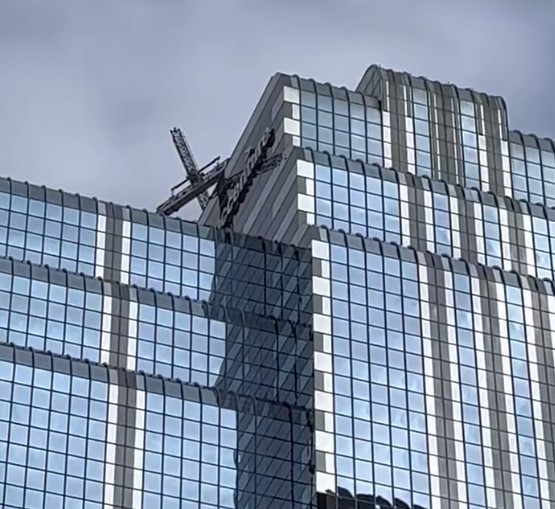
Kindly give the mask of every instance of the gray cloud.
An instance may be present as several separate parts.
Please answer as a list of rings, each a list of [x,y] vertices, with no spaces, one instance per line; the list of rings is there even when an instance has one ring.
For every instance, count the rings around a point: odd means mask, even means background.
[[[550,64],[555,38],[549,22],[555,18],[555,4],[546,1],[520,2],[468,0],[460,3],[428,0],[387,2],[360,0],[117,0],[48,0],[0,0],[0,174],[149,209],[168,196],[169,188],[184,177],[167,130],[177,124],[186,131],[200,164],[231,151],[270,76],[280,70],[353,88],[368,65],[374,63],[506,97],[512,128],[555,136],[553,90],[555,74]],[[190,206],[186,215],[194,217],[198,208]]]

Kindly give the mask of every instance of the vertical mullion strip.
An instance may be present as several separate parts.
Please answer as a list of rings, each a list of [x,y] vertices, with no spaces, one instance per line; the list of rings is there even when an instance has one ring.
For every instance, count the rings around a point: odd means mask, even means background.
[[[524,244],[525,254],[525,261],[524,261],[526,268],[526,274],[533,275],[535,278],[537,275],[537,270],[535,260],[534,243],[532,231],[532,224],[531,217],[528,212],[521,215],[523,223]]]
[[[407,185],[399,182],[396,182],[399,191],[400,213],[400,221],[401,245],[407,246],[411,244],[410,225],[410,216],[409,203],[408,190]]]
[[[546,294],[547,299],[549,314],[549,330],[548,334],[550,335],[551,339],[551,345],[555,346],[555,296],[550,294]],[[555,365],[555,348],[550,348],[552,357],[551,362],[552,370]]]
[[[480,419],[480,428],[481,436],[486,495],[486,499],[488,507],[497,507],[495,487],[495,479],[491,430],[490,411],[489,407],[487,369],[486,362],[484,338],[483,313],[481,304],[480,287],[480,283],[477,278],[471,277],[472,309],[474,337],[478,387]]]
[[[490,190],[487,150],[487,140],[484,133],[486,132],[485,125],[485,113],[483,104],[479,103],[475,106],[480,109],[480,115],[476,122],[480,122],[480,130],[477,129],[478,155],[480,170],[480,175],[481,187],[485,192]]]
[[[453,164],[454,178],[451,182],[464,186],[466,185],[466,176],[464,172],[464,167],[463,158],[460,157],[463,151],[458,140],[462,140],[461,134],[459,128],[461,123],[460,120],[460,102],[457,95],[453,95],[450,99],[451,112],[446,113],[451,119],[451,125],[446,125],[446,140],[449,144],[449,133],[451,133],[453,137],[453,158],[451,162],[449,159],[449,148],[447,151],[448,159],[448,163]],[[438,133],[438,128],[436,128]]]
[[[436,168],[438,169],[437,176],[432,174],[433,178],[442,179],[449,182],[453,182],[448,176],[449,174],[449,168],[442,168],[442,161],[440,148],[443,140],[440,137],[440,123],[438,105],[438,100],[443,102],[447,100],[447,97],[439,98],[435,96],[433,91],[430,91],[430,99],[435,99],[429,102],[428,110],[431,114],[431,120],[429,117],[428,122],[433,119],[433,124],[431,127],[431,131],[433,131],[435,138],[435,143],[438,148],[438,150],[433,154],[436,159]],[[454,165],[454,174],[457,175],[457,161],[455,157],[453,161]],[[442,111],[443,115],[445,115],[446,111]],[[457,182],[456,177],[454,181]],[[445,170],[445,176],[443,173]]]
[[[98,277],[103,278],[105,273],[106,241],[106,216],[104,215],[98,214],[97,219],[96,245],[95,248],[95,256],[94,277]]]
[[[142,509],[143,484],[144,466],[145,433],[146,415],[146,392],[142,390],[136,390],[136,396],[135,429],[133,462],[133,478],[132,497],[134,509]]]
[[[435,252],[435,240],[434,217],[433,202],[432,195],[431,191],[427,190],[423,190],[425,210],[426,236],[426,244],[427,250],[431,252]]]
[[[502,359],[502,374],[507,424],[507,435],[509,447],[508,453],[510,460],[511,476],[513,491],[512,496],[514,509],[523,509],[518,450],[519,450],[516,432],[515,410],[511,361],[508,329],[507,320],[507,312],[505,290],[504,284],[500,283],[494,283],[495,291],[497,302],[499,334],[499,340]]]
[[[451,253],[453,258],[461,258],[461,240],[459,218],[459,204],[457,196],[448,195],[449,205],[450,221],[451,227],[450,231],[451,235]]]
[[[389,111],[382,110],[382,131],[383,163],[384,167],[389,168],[392,166],[392,158],[391,135],[391,122],[390,115]],[[386,89],[389,86],[386,80]]]
[[[131,225],[130,221],[124,220],[122,222],[122,238],[121,261],[120,280],[122,284],[128,285],[130,280],[130,258],[131,236]]]
[[[474,209],[475,225],[476,240],[477,256],[477,263],[485,264],[487,259],[485,249],[485,242],[484,227],[482,209],[482,202],[474,202],[473,205]]]
[[[314,332],[320,335],[322,339],[321,351],[314,351],[314,372],[322,372],[324,391],[314,390],[314,411],[321,411],[324,417],[323,430],[315,430],[315,450],[323,453],[325,466],[324,471],[316,471],[316,486],[318,491],[324,491],[328,489],[335,489],[335,461],[333,381],[333,355],[331,333],[330,263],[330,249],[328,243],[314,240],[311,245],[313,261],[313,293],[320,296],[322,303],[322,314],[314,314]],[[318,261],[322,271],[317,270]],[[321,272],[321,276],[316,275]]]
[[[433,358],[430,322],[431,318],[428,289],[427,266],[419,264],[420,302],[422,333],[424,364],[424,385],[425,397],[428,461],[430,480],[430,487],[431,509],[441,509],[442,505],[440,494],[440,487],[437,432],[436,419]]]
[[[129,299],[128,326],[128,349],[126,357],[127,359],[127,370],[136,371],[137,361],[137,352],[138,312],[138,304],[136,301]]]
[[[510,242],[511,238],[509,228],[508,211],[503,207],[498,207],[499,215],[500,239],[501,248],[502,266],[503,270],[508,271],[512,270],[512,262]]]
[[[503,181],[503,194],[506,196],[512,196],[513,194],[512,184],[511,177],[511,165],[509,155],[509,145],[507,140],[502,139],[500,140],[501,154],[502,165]],[[503,121],[502,117],[501,110],[497,110],[499,126],[503,125]],[[499,128],[500,136],[502,136],[503,131],[502,127]]]
[[[100,362],[108,364],[110,360],[111,342],[112,314],[112,297],[103,293],[102,294],[102,321],[100,353]]]
[[[540,397],[540,391],[536,337],[534,323],[534,314],[531,290],[523,289],[523,303],[526,332],[526,342],[528,358],[527,363],[529,371],[531,401],[532,405],[534,428],[535,445],[538,470],[539,488],[541,503],[549,503],[550,498],[547,469],[546,452],[546,447],[544,439],[543,424],[543,415]]]
[[[468,508],[468,499],[466,489],[466,477],[464,439],[462,420],[461,389],[459,369],[459,364],[457,334],[452,271],[444,271],[445,283],[445,292],[447,321],[449,361],[450,380],[453,414],[453,426],[455,446],[455,459],[457,474],[457,488],[459,508],[464,509]]]
[[[117,437],[118,401],[119,393],[119,386],[111,382],[108,387],[108,417],[106,443],[104,482],[103,509],[114,509],[115,482]]]
[[[401,85],[403,92],[403,97],[405,105],[405,123],[407,154],[407,171],[412,174],[416,174],[416,157],[415,146],[414,123],[414,118],[412,114],[412,101],[406,85]]]
[[[16,435],[13,429],[13,418],[15,413],[14,398],[16,386],[16,373],[17,365],[14,358],[10,359],[13,364],[12,376],[10,393],[8,415],[3,416],[3,420],[7,423],[7,432],[5,458],[1,458],[4,465],[3,471],[0,475],[0,479],[3,489],[0,493],[0,500],[3,499],[1,508],[6,506],[8,495],[8,489],[5,489],[10,486],[7,481],[8,477],[8,469],[7,460],[10,448],[9,444],[14,442],[12,435]],[[50,404],[48,411],[48,430],[50,427],[51,413],[52,409]],[[46,481],[46,474],[45,476],[45,483]],[[46,466],[44,468],[46,471]]]

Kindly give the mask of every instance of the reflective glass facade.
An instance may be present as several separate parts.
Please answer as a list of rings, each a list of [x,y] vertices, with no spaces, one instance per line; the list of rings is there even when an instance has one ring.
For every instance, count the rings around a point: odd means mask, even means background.
[[[533,287],[513,274],[490,270],[360,238],[344,239],[332,232],[315,242],[314,250],[324,262],[328,276],[318,279],[323,310],[329,307],[330,313],[315,317],[317,335],[315,343],[315,369],[323,381],[316,389],[316,412],[321,412],[322,430],[316,434],[316,450],[320,452],[319,490],[344,488],[351,493],[372,493],[390,499],[396,497],[426,507],[445,507],[455,503],[469,507],[545,507],[545,501],[553,500],[555,461],[553,454],[551,412],[554,405],[550,381],[555,377],[553,312],[555,304],[553,283],[539,283]]]
[[[555,506],[555,296],[555,213],[555,147],[552,141],[510,130],[503,99],[371,66],[354,91],[279,73],[272,77],[225,169],[228,177],[245,171],[245,155],[269,127],[274,133],[268,156],[280,155],[279,167],[255,170],[226,230],[220,227],[220,198],[216,192],[196,223],[0,178],[0,506],[11,509],[181,509],[206,508],[277,509],[543,509]],[[221,184],[220,194],[234,200],[234,193]]]
[[[1,178],[0,339],[6,359],[2,366],[2,394],[0,468],[1,504],[3,508],[128,507],[263,507],[292,506],[295,499],[309,506],[312,498],[309,407],[312,399],[312,358],[309,343],[311,264],[309,251],[227,231],[221,231],[174,219]]]
[[[489,96],[392,71],[370,67],[356,93],[306,80],[296,79],[292,82],[299,90],[301,146],[365,162],[376,163],[421,176],[427,176],[470,188],[474,187],[534,203],[543,203],[550,207],[555,206],[555,146],[552,140],[540,138],[509,129],[505,104],[501,98]],[[380,105],[368,105],[377,98],[381,101]]]
[[[232,296],[235,304],[249,311],[265,314],[291,313],[300,312],[299,301],[289,296],[284,301],[281,288],[290,286],[302,291],[310,277],[306,275],[307,254],[288,246],[277,246],[273,243],[229,232],[217,231],[187,222],[117,205],[28,184],[0,178],[0,256],[7,257],[150,289],[196,300],[216,300],[220,302]],[[304,280],[288,281],[287,277]]]
[[[134,507],[195,508],[199,507],[230,508],[247,505],[256,499],[263,507],[279,498],[277,487],[287,483],[291,494],[293,478],[300,488],[306,476],[302,460],[308,446],[306,416],[301,410],[271,403],[130,372],[0,345],[0,404],[2,419],[0,426],[0,496],[3,507],[13,509]],[[128,413],[123,438],[120,416],[122,412]],[[116,405],[110,401],[115,397],[125,398]],[[286,496],[280,503],[292,503]]]
[[[555,215],[550,208],[478,191],[378,167],[365,165],[319,153],[305,154],[310,161],[298,163],[298,170],[306,188],[314,189],[313,194],[305,197],[313,204],[314,214],[312,224],[414,247],[423,251],[428,251],[481,264],[500,267],[536,277],[553,279]]]

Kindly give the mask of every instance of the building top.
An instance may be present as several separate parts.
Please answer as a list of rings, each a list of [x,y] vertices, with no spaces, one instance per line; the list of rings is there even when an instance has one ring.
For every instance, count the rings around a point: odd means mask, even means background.
[[[438,93],[445,96],[455,98],[461,101],[467,101],[485,104],[491,107],[495,107],[506,113],[507,110],[505,100],[500,96],[492,95],[469,88],[462,88],[450,83],[444,83],[421,76],[414,76],[406,72],[387,69],[375,64],[367,68],[356,88],[357,91],[374,97],[380,101],[385,107],[389,106],[390,97],[387,92],[392,88],[399,85],[403,85],[412,89],[417,89],[425,91],[429,93]]]
[[[241,198],[241,207],[254,217],[264,211],[253,207],[253,196],[260,193],[271,172],[281,171],[281,167],[252,178],[245,160],[245,151],[258,144],[266,129],[275,132],[275,140],[268,151],[268,157],[285,152],[291,147],[300,146],[382,166],[455,184],[551,206],[555,205],[555,143],[550,139],[509,129],[505,100],[500,97],[399,72],[371,65],[355,91],[297,76],[278,73],[271,78],[233,152],[226,169],[226,177],[245,178],[239,184],[220,193],[218,197],[226,203]],[[220,201],[212,199],[199,220],[204,224],[218,225],[221,218]],[[253,221],[241,215],[233,229],[249,233],[248,224]]]
[[[381,103],[383,108],[390,109],[390,93],[392,88],[401,85],[413,90],[418,89],[431,94],[439,94],[447,97],[482,105],[499,110],[508,126],[508,110],[506,102],[502,96],[489,94],[467,87],[459,87],[455,84],[449,83],[444,83],[421,76],[415,76],[403,71],[389,69],[373,64],[367,68],[355,90],[373,97]],[[555,143],[553,139],[548,137],[541,137],[532,133],[525,133],[517,129],[507,129],[507,135],[510,141],[521,142],[524,146],[536,147],[543,150],[555,151]]]

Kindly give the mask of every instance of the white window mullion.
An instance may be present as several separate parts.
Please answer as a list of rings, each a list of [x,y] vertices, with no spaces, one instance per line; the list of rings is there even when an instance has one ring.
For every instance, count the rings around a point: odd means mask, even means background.
[[[521,217],[523,222],[524,244],[526,257],[525,256],[526,270],[527,274],[537,277],[537,270],[535,256],[533,235],[532,232],[532,225],[531,216],[527,214],[523,214],[519,217]]]
[[[316,221],[315,215],[316,201],[314,187],[315,170],[314,163],[300,160],[297,163],[297,177],[304,180],[306,190],[308,194],[299,193],[297,197],[297,209],[306,213],[306,223],[309,225],[314,225]]]
[[[95,250],[95,258],[94,277],[98,277],[103,278],[105,271],[105,258],[106,254],[105,250],[106,246],[106,216],[102,215],[98,215],[97,220],[96,245]]]
[[[415,147],[414,128],[412,115],[407,111],[405,118],[406,143],[407,149],[407,171],[412,174],[416,174],[416,154]],[[409,96],[406,86],[402,85],[404,100],[408,110],[412,107],[412,100]]]
[[[452,126],[455,126],[453,136],[453,144],[454,148],[455,156],[452,162],[455,176],[455,182],[461,185],[465,185],[461,175],[462,172],[460,166],[459,154],[461,150],[456,133],[460,124],[458,121],[460,118],[457,113],[457,106],[456,108],[458,102],[454,96],[450,101]],[[436,132],[439,127],[436,117]],[[451,164],[451,161],[448,162]]]
[[[510,458],[513,508],[518,509],[523,509],[522,498],[522,492],[520,478],[519,449],[516,431],[515,409],[513,387],[513,378],[511,361],[508,328],[505,289],[504,285],[500,283],[494,283],[498,305],[499,340],[502,358],[502,376],[505,404],[507,424],[507,433],[509,445],[508,453]]]
[[[138,303],[135,301],[129,301],[129,310],[128,317],[129,321],[128,332],[128,350],[126,354],[127,360],[127,369],[134,371],[136,370],[137,362],[137,342],[138,320]]]
[[[103,509],[114,509],[115,482],[116,456],[117,438],[118,401],[119,393],[119,387],[114,384],[109,384],[108,395],[108,415],[104,471],[104,478]]]
[[[502,139],[500,143],[501,147],[502,167],[504,194],[507,196],[512,196],[513,189],[512,188],[512,179],[511,165],[510,161],[509,154],[508,142]],[[501,112],[497,112],[499,113],[499,121],[501,124]]]
[[[466,467],[464,443],[462,407],[461,402],[462,398],[459,371],[459,365],[456,323],[452,273],[445,270],[444,274],[445,280],[445,299],[447,318],[447,332],[448,343],[451,395],[452,395],[453,423],[455,447],[455,460],[457,475],[458,500],[460,509],[466,509],[468,505],[466,486]]]
[[[530,380],[531,397],[534,420],[536,454],[538,465],[538,473],[540,489],[540,496],[543,503],[549,503],[550,499],[547,464],[546,447],[544,436],[539,374],[537,362],[537,348],[534,324],[534,314],[531,290],[523,289],[523,302],[525,321],[527,344],[528,363]]]
[[[112,297],[106,295],[102,295],[102,323],[101,336],[100,353],[99,357],[101,363],[109,363],[110,359],[111,343],[112,310]]]
[[[383,148],[383,161],[384,167],[389,168],[392,166],[392,158],[391,135],[391,130],[390,115],[389,111],[382,111],[382,116]]]
[[[430,100],[430,106],[429,108],[434,121],[432,129],[433,129],[435,136],[436,143],[440,142],[439,125],[440,125],[438,107],[432,107],[432,103]],[[443,174],[443,170],[441,162],[441,155],[439,150],[433,151],[432,155],[436,160],[436,166],[438,175],[433,178],[446,178]],[[455,175],[458,175],[457,159],[455,158],[453,161],[454,165]],[[430,147],[430,151],[432,152],[432,147]],[[458,177],[455,178],[458,179]],[[454,181],[457,182],[457,180]]]
[[[481,430],[480,428],[483,454],[483,462],[487,505],[492,508],[498,507],[496,498],[495,475],[493,461],[493,451],[491,433],[491,424],[489,412],[488,384],[484,337],[483,316],[482,312],[480,282],[478,278],[471,278],[472,290],[473,319],[477,374]]]
[[[410,222],[408,190],[407,186],[403,184],[399,184],[399,195],[401,215],[400,214],[401,232],[401,241],[402,245],[407,246],[411,244],[410,226]]]
[[[486,264],[485,245],[485,239],[483,218],[482,209],[482,204],[474,201],[473,209],[474,207],[475,227],[476,241],[477,257],[477,261],[482,264]]]
[[[423,190],[425,209],[426,235],[426,241],[427,249],[431,252],[435,252],[435,240],[434,217],[433,202],[432,193],[427,190]]]
[[[508,211],[504,208],[499,208],[500,239],[501,249],[502,262],[502,266],[503,270],[510,271],[513,267],[512,268],[511,246],[509,229],[508,222]]]
[[[428,288],[427,267],[423,265],[419,265],[420,301],[420,308],[422,331],[424,370],[424,384],[426,408],[426,417],[428,445],[428,465],[430,478],[431,494],[431,509],[442,509],[442,503],[440,489],[440,482],[438,440],[436,416],[433,356],[430,321],[431,317],[429,299]]]
[[[144,458],[145,438],[146,408],[146,393],[142,390],[137,390],[136,395],[136,408],[135,429],[134,446],[133,469],[133,481],[132,496],[134,509],[142,509],[143,493]]]
[[[458,198],[454,196],[449,196],[449,205],[451,222],[451,226],[452,252],[452,256],[455,258],[461,258],[461,243],[460,232],[459,215]]]
[[[486,136],[482,133],[485,133],[484,106],[481,104],[476,105],[480,108],[481,116],[480,124],[482,134],[477,134],[478,141],[479,161],[480,169],[481,187],[486,191],[490,190],[489,174],[487,154],[487,141]]]
[[[312,282],[314,295],[318,295],[322,303],[322,314],[314,314],[314,331],[319,333],[323,338],[322,349],[314,352],[314,371],[322,374],[324,388],[315,392],[314,408],[324,414],[323,428],[315,431],[315,448],[323,454],[324,458],[323,471],[318,471],[316,475],[316,482],[318,489],[335,489],[335,471],[334,408],[333,355],[331,332],[331,325],[327,319],[331,314],[330,254],[329,243],[313,240],[312,245],[312,252],[313,260],[318,262],[318,271],[316,263],[314,266]]]
[[[122,240],[121,263],[121,283],[128,285],[130,280],[130,263],[131,241],[131,222],[123,219],[122,230]]]

